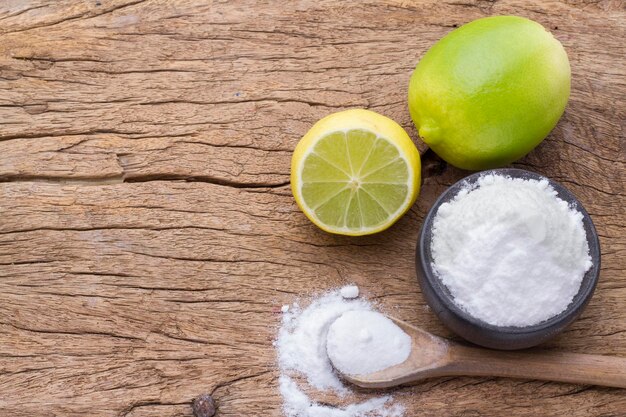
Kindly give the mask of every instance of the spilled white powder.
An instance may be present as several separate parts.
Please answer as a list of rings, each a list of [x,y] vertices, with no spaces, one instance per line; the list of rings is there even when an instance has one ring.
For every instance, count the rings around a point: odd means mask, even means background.
[[[379,371],[404,362],[409,356],[411,352],[411,338],[391,320],[378,312],[370,311],[348,311],[332,323],[329,329],[327,339],[327,351],[333,365],[344,374],[351,375],[362,375]]]
[[[353,299],[358,297],[359,295],[359,287],[355,285],[348,285],[346,286],[345,286],[340,289],[340,293],[343,298],[349,299]]]
[[[347,397],[354,392],[342,382],[332,367],[326,351],[327,334],[331,324],[346,312],[373,312],[373,305],[362,299],[344,299],[339,290],[334,290],[314,299],[307,308],[301,309],[296,303],[282,315],[282,322],[276,342],[280,372],[279,386],[283,401],[283,411],[287,417],[403,417],[405,408],[394,402],[392,397],[388,395],[374,397],[362,402],[346,403],[342,401],[335,405],[320,404],[313,400],[312,396],[331,393],[343,398]],[[299,383],[299,379],[306,380]]]
[[[332,406],[319,404],[313,401],[297,384],[291,377],[282,375],[279,379],[280,392],[284,400],[283,410],[286,416],[291,417],[403,417],[405,411],[403,406],[393,403],[393,398],[388,395],[374,397],[362,402],[348,404],[344,406]]]
[[[577,293],[585,273],[592,265],[581,213],[561,199],[547,181],[527,180],[495,175],[486,175],[478,180],[474,188],[466,187],[451,201],[440,206],[433,222],[432,242],[433,268],[438,276],[450,291],[456,304],[478,319],[494,325],[522,327],[540,323],[564,311]]]

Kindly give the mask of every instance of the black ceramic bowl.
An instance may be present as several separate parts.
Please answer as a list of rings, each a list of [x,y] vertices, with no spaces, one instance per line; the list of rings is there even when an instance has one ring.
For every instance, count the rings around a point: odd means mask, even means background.
[[[488,348],[511,350],[530,347],[541,343],[553,337],[562,331],[579,316],[593,295],[599,275],[600,267],[600,248],[597,233],[590,217],[572,193],[559,184],[533,172],[517,169],[496,169],[472,174],[448,188],[438,199],[428,213],[420,231],[416,254],[416,266],[419,283],[426,301],[441,321],[455,333],[469,341]],[[539,324],[525,327],[505,327],[492,325],[471,316],[455,304],[449,291],[432,270],[431,242],[433,221],[440,205],[452,199],[466,184],[473,184],[482,176],[490,173],[518,178],[541,180],[546,179],[557,192],[559,198],[575,206],[583,214],[583,221],[593,265],[583,278],[579,291],[565,311]]]

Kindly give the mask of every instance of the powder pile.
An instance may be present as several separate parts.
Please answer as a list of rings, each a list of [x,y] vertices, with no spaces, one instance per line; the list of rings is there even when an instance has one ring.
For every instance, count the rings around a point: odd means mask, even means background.
[[[474,187],[466,187],[452,200],[440,206],[434,219],[431,245],[434,271],[450,291],[456,304],[478,319],[493,325],[523,327],[537,324],[559,314],[565,310],[579,290],[584,274],[592,265],[581,213],[561,199],[547,181],[528,180],[495,175],[485,175],[479,179]]]
[[[349,375],[361,375],[371,373],[385,369],[403,362],[408,358],[411,352],[411,338],[391,320],[378,312],[370,311],[348,311],[332,323],[329,329],[327,339],[327,352],[334,366],[343,373]]]
[[[340,293],[343,298],[350,299],[357,298],[359,295],[359,290],[358,286],[354,285],[348,285],[346,286],[345,286],[340,289]]]
[[[279,386],[283,401],[283,411],[287,417],[403,417],[405,408],[394,402],[392,397],[388,395],[374,397],[362,402],[344,403],[335,405],[319,404],[312,399],[310,395],[329,393],[345,398],[354,393],[340,379],[331,365],[326,348],[328,330],[333,322],[347,312],[373,312],[373,305],[362,299],[344,299],[340,290],[333,290],[315,299],[304,310],[294,303],[282,316],[282,322],[276,343],[280,371]]]

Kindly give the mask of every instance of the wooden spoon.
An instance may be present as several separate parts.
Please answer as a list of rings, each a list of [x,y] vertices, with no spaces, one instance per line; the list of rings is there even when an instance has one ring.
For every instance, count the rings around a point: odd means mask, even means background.
[[[626,358],[574,353],[545,351],[519,352],[491,350],[463,345],[431,334],[392,317],[388,317],[393,321],[412,338],[412,348],[410,356],[405,362],[374,373],[363,375],[342,375],[348,381],[362,387],[371,388],[385,388],[433,377],[452,376],[493,376],[566,382],[589,385],[597,385],[626,388]]]

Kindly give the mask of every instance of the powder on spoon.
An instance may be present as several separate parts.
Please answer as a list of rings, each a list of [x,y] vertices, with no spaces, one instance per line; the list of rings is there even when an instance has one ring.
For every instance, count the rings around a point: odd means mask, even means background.
[[[411,338],[391,320],[378,312],[370,311],[350,311],[345,313],[331,324],[327,336],[327,351],[332,363],[338,370],[347,375],[364,375],[379,371],[404,362],[409,356],[411,349]]]
[[[456,304],[473,316],[491,325],[523,327],[537,324],[557,315],[565,310],[579,290],[584,274],[592,265],[588,244],[580,212],[559,197],[546,180],[521,179],[490,174],[480,177],[475,186],[462,189],[452,201],[441,204],[434,219],[431,245],[434,271],[449,290]]]

